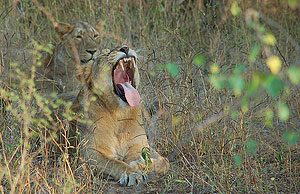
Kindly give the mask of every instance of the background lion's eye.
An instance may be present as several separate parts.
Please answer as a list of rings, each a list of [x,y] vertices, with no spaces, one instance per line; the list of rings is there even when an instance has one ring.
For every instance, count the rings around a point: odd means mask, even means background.
[[[94,34],[94,38],[96,38],[100,36],[98,34]]]
[[[82,39],[82,36],[81,35],[77,35],[76,38],[78,39]]]

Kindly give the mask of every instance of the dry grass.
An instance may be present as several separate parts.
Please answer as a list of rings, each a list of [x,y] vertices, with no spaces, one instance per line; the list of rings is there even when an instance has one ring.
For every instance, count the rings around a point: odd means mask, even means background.
[[[289,82],[285,72],[291,66],[299,66],[300,22],[299,8],[295,9],[288,8],[287,3],[278,0],[238,1],[241,9],[241,15],[232,16],[231,1],[216,0],[205,6],[202,1],[95,1],[91,0],[81,1],[38,1],[21,1],[0,1],[0,62],[1,66],[0,115],[0,152],[0,193],[198,193],[300,193],[300,151],[299,147],[300,127],[299,88]],[[143,103],[148,107],[157,101],[162,109],[159,113],[159,118],[153,127],[146,122],[145,126],[150,137],[151,142],[160,153],[171,160],[171,168],[165,176],[156,178],[146,185],[135,188],[121,188],[116,182],[103,178],[101,174],[94,174],[84,163],[72,148],[67,140],[59,141],[54,129],[60,131],[63,136],[68,136],[68,122],[64,120],[54,120],[45,126],[45,118],[52,118],[47,108],[47,102],[41,98],[35,90],[32,81],[35,75],[34,68],[39,60],[37,42],[41,45],[53,44],[58,41],[52,26],[52,21],[72,22],[77,20],[83,20],[96,25],[100,20],[105,24],[102,30],[103,38],[100,48],[110,48],[126,43],[135,48],[140,56]],[[284,90],[279,97],[273,98],[262,89],[258,89],[257,93],[248,98],[250,102],[246,103],[244,97],[236,95],[227,87],[217,91],[210,82],[210,69],[212,64],[218,64],[220,73],[229,77],[240,63],[247,68],[241,75],[249,83],[256,71],[269,72],[264,60],[271,55],[278,55],[283,63],[281,78],[289,88]],[[246,24],[253,16],[254,10],[263,15],[255,24],[263,26],[276,37],[277,42],[276,46],[262,45],[260,31]],[[283,123],[277,116],[277,104],[279,100],[286,102],[290,111],[289,119]],[[251,50],[256,43],[261,45],[261,50],[254,63],[249,61]],[[200,54],[205,57],[205,64],[199,67],[194,63],[195,56]],[[274,117],[269,124],[265,120],[265,113],[274,109]],[[173,69],[164,68],[166,64],[176,64],[170,66],[180,71],[176,77],[171,76]],[[291,139],[296,142],[287,141]]]

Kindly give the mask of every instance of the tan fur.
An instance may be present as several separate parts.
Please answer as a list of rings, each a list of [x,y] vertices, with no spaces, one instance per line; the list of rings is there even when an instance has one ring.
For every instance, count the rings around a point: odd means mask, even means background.
[[[144,181],[146,177],[142,174],[146,167],[144,159],[142,157],[142,147],[149,147],[146,134],[144,128],[142,127],[141,106],[131,107],[125,102],[114,92],[112,76],[113,67],[116,63],[118,59],[123,53],[116,49],[114,51],[104,50],[96,61],[80,67],[77,72],[78,77],[84,85],[82,90],[76,100],[84,110],[85,119],[91,122],[85,126],[84,133],[84,138],[87,142],[83,151],[85,159],[95,164],[107,174],[113,177],[123,185],[129,186]],[[159,155],[155,150],[151,149],[150,154],[152,164],[149,170],[156,173],[163,173],[167,171],[169,167],[168,160]],[[138,89],[139,81],[139,75],[137,65],[134,71],[134,76],[135,88]],[[129,54],[136,56],[134,51],[130,49]],[[78,110],[78,105],[74,108]]]
[[[65,23],[58,23],[54,25],[55,30],[61,41],[56,46],[53,50],[53,54],[47,54],[44,58],[42,64],[41,70],[41,74],[44,75],[43,77],[38,79],[36,83],[38,88],[44,93],[49,94],[53,92],[59,93],[63,93],[72,91],[80,88],[80,83],[75,77],[76,65],[83,65],[91,60],[93,60],[97,54],[99,54],[98,48],[100,35],[98,31],[94,27],[89,24],[85,22],[77,22],[73,25]],[[90,52],[94,52],[93,54]]]

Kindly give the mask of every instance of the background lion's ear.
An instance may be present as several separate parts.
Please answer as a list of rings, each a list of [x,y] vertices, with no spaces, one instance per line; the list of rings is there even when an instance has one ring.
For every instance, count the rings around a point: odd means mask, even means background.
[[[101,33],[105,30],[102,29],[104,29],[105,21],[101,20],[97,23],[98,24],[93,27],[100,33]]]
[[[101,52],[102,55],[107,55],[111,52],[110,49],[103,49]]]
[[[76,74],[77,79],[81,82],[89,84],[91,79],[90,80],[92,66],[93,62],[94,61],[91,61],[85,65],[81,65],[80,67],[77,67]]]
[[[74,30],[75,26],[65,23],[58,22],[60,23],[55,23],[54,25],[55,31],[58,35],[61,40],[65,40],[65,36],[69,34]]]

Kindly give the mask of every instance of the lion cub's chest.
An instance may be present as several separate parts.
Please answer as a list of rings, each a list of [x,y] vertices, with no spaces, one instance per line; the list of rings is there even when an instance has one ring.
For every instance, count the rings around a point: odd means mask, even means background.
[[[94,138],[94,142],[99,150],[103,150],[106,154],[110,153],[109,155],[114,158],[121,160],[125,160],[124,159],[131,148],[138,144],[145,144],[147,147],[147,139],[145,133],[145,131],[139,122],[139,115],[133,115],[121,117],[114,117],[109,114],[104,116],[102,113],[102,118],[97,121],[97,125],[92,136]]]

